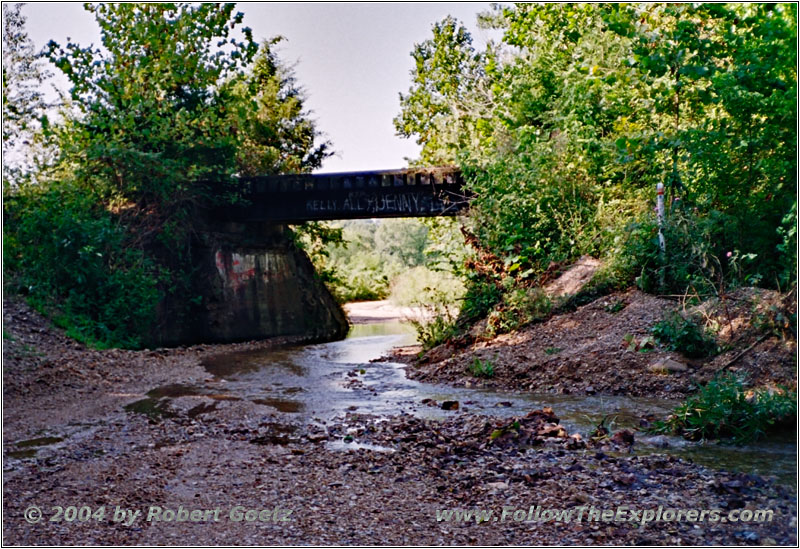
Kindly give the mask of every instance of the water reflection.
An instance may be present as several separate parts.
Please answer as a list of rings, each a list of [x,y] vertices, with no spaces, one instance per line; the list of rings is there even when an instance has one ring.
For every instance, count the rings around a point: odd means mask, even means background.
[[[427,418],[438,419],[462,413],[477,413],[502,417],[523,415],[532,409],[551,406],[569,431],[587,435],[604,418],[616,428],[637,428],[643,417],[664,417],[677,403],[660,399],[617,396],[589,396],[538,394],[424,384],[408,379],[403,366],[395,363],[371,362],[393,347],[414,343],[414,332],[401,322],[355,325],[345,341],[275,350],[228,353],[206,359],[203,366],[220,381],[200,387],[171,387],[157,389],[147,396],[175,396],[185,388],[184,394],[210,395],[223,393],[230,398],[246,399],[270,409],[293,414],[304,414],[310,419],[325,420],[352,411],[380,415],[395,415],[404,412]],[[796,477],[796,437],[739,447],[691,443],[672,437],[650,437],[640,433],[634,450],[638,453],[671,453],[708,466],[776,476],[782,483],[794,485]],[[459,401],[459,411],[446,411],[440,407],[443,401]],[[353,447],[343,443],[342,448]]]

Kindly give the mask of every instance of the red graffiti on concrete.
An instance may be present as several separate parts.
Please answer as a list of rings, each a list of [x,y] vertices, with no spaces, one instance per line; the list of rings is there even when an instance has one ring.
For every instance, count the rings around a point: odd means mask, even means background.
[[[255,256],[247,255],[241,255],[237,253],[228,253],[218,250],[215,255],[216,266],[219,273],[225,283],[236,291],[243,287],[248,281],[254,277],[256,272],[255,263]]]

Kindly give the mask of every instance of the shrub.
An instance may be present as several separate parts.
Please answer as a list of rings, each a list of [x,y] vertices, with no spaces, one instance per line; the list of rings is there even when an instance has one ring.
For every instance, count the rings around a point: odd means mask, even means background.
[[[680,406],[663,422],[656,422],[653,432],[679,434],[690,440],[698,440],[727,438],[738,444],[759,439],[768,433],[788,426],[796,421],[797,409],[797,393],[782,387],[775,390],[747,390],[743,378],[731,373],[727,373],[716,377]]]
[[[504,295],[503,302],[488,315],[487,328],[490,335],[510,332],[533,322],[546,318],[550,313],[552,306],[550,299],[541,288],[513,288]]]
[[[765,307],[758,307],[759,301],[755,302],[753,307],[754,311],[751,320],[751,324],[758,332],[786,339],[790,337],[796,340],[797,336],[797,316],[796,297],[791,300],[792,294],[786,296],[791,299],[769,304]]]
[[[517,313],[517,317],[521,326],[522,325],[545,318],[550,314],[552,304],[549,298],[542,288],[517,288],[507,295],[505,300],[511,310]]]
[[[417,333],[417,340],[422,346],[424,350],[429,350],[445,342],[459,333],[452,303],[446,294],[427,287],[428,296],[426,303],[415,304],[423,311],[419,318],[411,318],[407,320],[414,327]]]
[[[402,306],[414,306],[430,302],[438,298],[443,299],[449,303],[456,303],[464,292],[464,285],[455,275],[446,271],[433,270],[424,266],[417,266],[396,277],[392,285],[390,299],[395,303]]]
[[[27,296],[28,301],[41,312],[54,313],[54,322],[67,330],[68,335],[93,346],[102,347],[117,346],[135,348],[141,345],[141,337],[147,333],[154,319],[158,299],[156,271],[140,250],[128,245],[126,232],[108,211],[97,207],[90,194],[74,186],[64,184],[53,188],[47,187],[28,189],[6,196],[4,232],[4,266],[13,289]]]
[[[462,305],[460,312],[459,319],[465,323],[472,323],[486,316],[492,308],[494,306],[502,300],[502,292],[494,283],[474,276],[468,278]]]
[[[472,363],[467,368],[468,373],[475,377],[492,378],[495,373],[495,369],[493,363],[488,360],[485,361],[475,357]]]
[[[377,254],[367,254],[359,257],[355,257],[346,265],[340,268],[338,264],[335,266],[338,283],[333,286],[334,293],[340,302],[379,300],[386,299],[390,292],[390,276],[388,268]]]
[[[457,335],[458,331],[454,322],[446,316],[442,315],[437,315],[428,320],[412,320],[408,321],[415,327],[417,334],[417,339],[425,351],[429,350],[445,342],[449,339]]]
[[[690,318],[686,318],[676,312],[672,312],[652,327],[651,332],[659,343],[669,350],[679,352],[690,358],[701,358],[711,356],[719,352],[719,348],[714,337]]]

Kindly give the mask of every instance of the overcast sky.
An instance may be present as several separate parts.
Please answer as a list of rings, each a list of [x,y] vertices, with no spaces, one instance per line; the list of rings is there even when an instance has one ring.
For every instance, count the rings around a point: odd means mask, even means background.
[[[237,9],[245,14],[244,25],[252,28],[257,41],[278,35],[286,37],[279,51],[281,58],[290,64],[296,64],[296,77],[308,94],[307,106],[312,110],[319,127],[333,143],[337,156],[328,159],[320,171],[327,172],[401,168],[406,166],[405,157],[417,157],[420,148],[413,141],[395,136],[392,120],[399,112],[399,93],[408,91],[413,63],[410,54],[414,45],[430,37],[432,25],[449,14],[464,22],[472,33],[476,47],[483,47],[489,34],[476,28],[476,14],[489,8],[489,3],[240,3]],[[92,15],[77,3],[29,3],[22,9],[27,18],[27,30],[37,49],[43,47],[52,39],[64,45],[68,38],[81,45],[100,44],[99,31]]]

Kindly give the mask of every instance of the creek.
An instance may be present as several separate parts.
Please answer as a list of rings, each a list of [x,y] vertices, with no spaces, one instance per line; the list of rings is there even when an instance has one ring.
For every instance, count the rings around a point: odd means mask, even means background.
[[[663,418],[679,403],[661,399],[618,396],[577,396],[457,387],[422,383],[406,378],[403,365],[390,362],[373,362],[393,347],[412,344],[415,338],[411,327],[398,321],[355,325],[347,339],[335,342],[262,351],[250,351],[221,354],[205,359],[203,365],[216,381],[202,386],[172,385],[156,388],[148,393],[148,398],[131,406],[132,411],[163,410],[168,399],[188,395],[207,396],[217,400],[249,400],[269,410],[298,415],[297,420],[324,424],[349,411],[380,416],[389,416],[404,413],[432,419],[443,418],[456,414],[475,413],[499,417],[521,416],[534,409],[550,406],[570,433],[577,432],[586,437],[604,417],[612,429],[638,428],[643,417]],[[796,436],[790,435],[741,446],[733,446],[716,443],[692,443],[677,437],[653,436],[637,431],[633,454],[668,453],[709,467],[771,476],[794,491],[797,477]],[[353,448],[359,445],[334,441],[329,443],[330,448]],[[458,401],[458,410],[444,410],[441,403]]]

